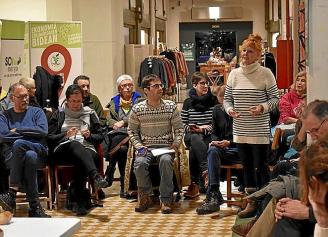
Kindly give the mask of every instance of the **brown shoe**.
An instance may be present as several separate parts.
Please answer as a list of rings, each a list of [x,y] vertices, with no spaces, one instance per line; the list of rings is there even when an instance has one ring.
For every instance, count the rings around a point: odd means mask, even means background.
[[[194,184],[196,183],[191,183],[188,188],[188,189],[184,194],[185,197],[192,199],[199,196],[200,195],[199,193],[199,189],[198,185]]]
[[[161,210],[162,214],[169,214],[173,212],[172,204],[170,203],[161,203]]]
[[[231,228],[233,232],[243,237],[246,237],[248,233],[255,223],[257,221],[254,219],[250,221],[250,222],[238,225],[235,225]]]
[[[152,202],[150,197],[148,193],[139,192],[138,197],[138,202],[136,206],[135,207],[135,212],[143,212],[145,211],[151,206]]]
[[[249,199],[247,200],[248,202],[246,208],[238,213],[239,218],[247,218],[255,216],[257,211],[258,203],[258,202],[254,200]]]

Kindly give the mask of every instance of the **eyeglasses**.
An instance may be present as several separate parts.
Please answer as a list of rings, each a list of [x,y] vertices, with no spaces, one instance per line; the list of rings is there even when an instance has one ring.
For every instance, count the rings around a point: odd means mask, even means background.
[[[306,131],[307,134],[311,134],[319,132],[319,131],[324,123],[325,123],[327,119],[324,119],[317,128],[311,128],[311,129]]]
[[[81,104],[83,102],[80,100],[68,100],[69,103]]]
[[[120,85],[121,88],[132,88],[134,85],[131,83],[127,84]]]
[[[14,97],[21,100],[28,99],[29,97],[29,95],[27,94],[25,95],[21,95],[19,96],[13,95]]]
[[[149,85],[149,87],[152,87],[156,89],[159,89],[160,87],[163,88],[163,85],[161,84],[152,84],[154,85]]]
[[[202,81],[197,84],[200,84],[202,86],[208,86],[209,85],[208,82]]]

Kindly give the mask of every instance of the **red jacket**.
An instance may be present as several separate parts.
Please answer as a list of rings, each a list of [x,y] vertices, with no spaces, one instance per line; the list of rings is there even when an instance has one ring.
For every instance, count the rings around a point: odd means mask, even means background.
[[[279,109],[280,115],[279,119],[278,124],[285,123],[288,117],[297,118],[298,118],[296,115],[296,108],[301,104],[299,103],[303,103],[304,95],[300,96],[297,94],[295,90],[291,90],[291,91],[282,96],[279,102]]]

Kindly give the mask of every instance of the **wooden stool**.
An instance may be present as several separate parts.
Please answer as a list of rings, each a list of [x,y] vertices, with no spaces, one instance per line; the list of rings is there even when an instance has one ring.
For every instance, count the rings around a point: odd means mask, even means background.
[[[243,166],[240,164],[235,164],[231,165],[223,165],[222,164],[221,169],[226,169],[226,173],[227,189],[227,198],[226,202],[228,207],[235,205],[241,207],[242,207],[245,205],[243,200],[242,199],[244,196],[244,194],[240,193],[232,193],[231,180],[231,170],[234,169],[243,169]],[[240,200],[232,200],[233,197],[240,198]]]

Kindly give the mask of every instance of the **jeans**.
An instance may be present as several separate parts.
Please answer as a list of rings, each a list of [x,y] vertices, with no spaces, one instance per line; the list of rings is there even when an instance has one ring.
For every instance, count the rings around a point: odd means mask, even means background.
[[[37,201],[38,199],[38,191],[37,174],[37,170],[45,166],[46,158],[48,151],[46,147],[41,144],[28,141],[21,139],[17,139],[13,144],[12,149],[12,153],[11,158],[7,160],[7,164],[10,169],[10,187],[20,187],[24,186],[25,188],[27,200],[30,202]]]
[[[139,191],[150,194],[152,191],[152,183],[150,179],[149,172],[149,166],[159,160],[160,185],[159,189],[160,193],[160,199],[162,203],[172,203],[172,196],[174,187],[173,182],[173,159],[172,155],[168,154],[164,154],[155,158],[151,153],[152,152],[147,152],[146,156],[136,156],[134,163],[134,172],[137,180],[137,184]]]
[[[240,164],[241,160],[238,155],[238,152],[236,148],[229,148],[225,149],[214,146],[210,146],[207,153],[208,167],[209,189],[214,185],[220,186],[220,165]]]
[[[251,188],[260,188],[266,184],[269,180],[269,171],[268,162],[269,148],[270,150],[269,144],[254,144],[238,143],[237,146],[238,152],[241,159],[244,171],[244,176],[245,186]]]

